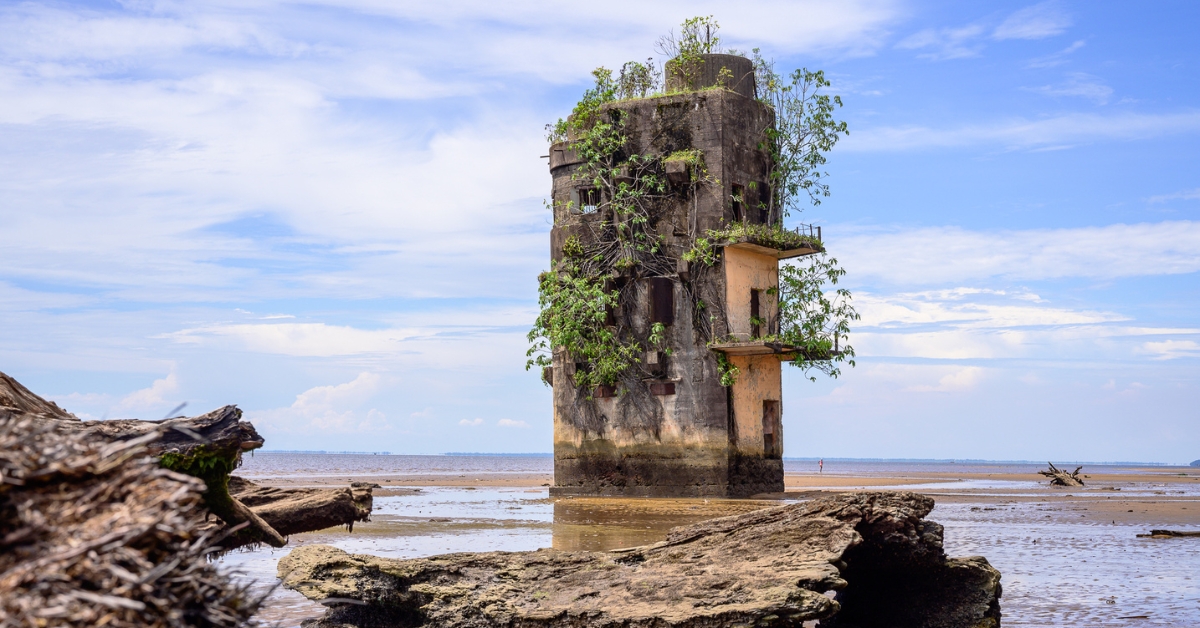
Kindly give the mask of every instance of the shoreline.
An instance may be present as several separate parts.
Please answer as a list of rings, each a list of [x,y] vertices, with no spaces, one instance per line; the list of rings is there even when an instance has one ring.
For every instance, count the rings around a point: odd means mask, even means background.
[[[1044,502],[1048,508],[1042,518],[1130,525],[1159,526],[1200,526],[1200,471],[1187,467],[1154,467],[1103,474],[1085,474],[1085,488],[1050,487],[1046,478],[1035,473],[972,473],[920,472],[890,475],[786,474],[784,493],[753,496],[748,500],[768,504],[772,501],[807,499],[838,493],[871,490],[903,490],[928,494],[940,503],[999,507],[1009,504]],[[373,491],[377,497],[413,495],[428,489],[498,489],[504,491],[538,491],[547,489],[554,482],[552,473],[392,474],[301,475],[282,477],[250,476],[262,485],[284,488],[343,486],[351,482],[368,482],[380,486]],[[631,505],[651,498],[597,497],[556,497],[556,501],[606,499]],[[702,502],[715,501],[721,498],[678,498]]]

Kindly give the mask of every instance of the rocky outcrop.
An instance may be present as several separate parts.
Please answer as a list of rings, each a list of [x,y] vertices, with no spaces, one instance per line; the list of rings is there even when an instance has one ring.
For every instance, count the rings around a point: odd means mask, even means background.
[[[283,585],[331,607],[324,618],[307,625],[312,628],[393,626],[455,628],[509,627],[514,628],[639,628],[745,626],[797,626],[809,620],[821,620],[821,626],[853,627],[988,628],[999,626],[1000,574],[981,557],[948,560],[942,549],[942,526],[923,519],[934,507],[932,498],[912,493],[879,492],[849,494],[728,517],[674,529],[661,544],[609,552],[571,552],[546,549],[530,552],[459,553],[421,559],[399,560],[351,554],[329,546],[313,545],[295,549],[278,563]]]

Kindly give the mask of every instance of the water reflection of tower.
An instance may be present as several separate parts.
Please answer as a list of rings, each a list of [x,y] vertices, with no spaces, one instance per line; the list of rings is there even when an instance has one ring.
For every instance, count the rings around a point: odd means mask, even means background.
[[[668,264],[619,266],[608,287],[621,292],[621,306],[612,311],[607,322],[616,333],[630,330],[644,337],[654,323],[664,325],[666,351],[647,351],[640,361],[638,377],[584,391],[575,387],[575,370],[589,366],[558,350],[545,377],[554,387],[555,486],[550,491],[556,495],[737,496],[783,491],[781,363],[791,358],[788,347],[778,342],[778,260],[820,252],[819,237],[795,248],[778,244],[788,240],[758,237],[782,223],[768,184],[770,157],[764,146],[764,131],[774,123],[773,109],[755,99],[753,68],[748,58],[732,55],[703,55],[699,70],[684,74],[668,63],[667,95],[618,101],[604,106],[625,112],[626,153],[655,157],[653,168],[669,185],[649,220]],[[623,219],[608,208],[610,190],[578,174],[584,165],[569,141],[550,146],[554,224],[551,234],[551,258],[561,263],[567,241],[589,245]],[[684,261],[682,256],[711,231],[737,225],[745,226],[740,235],[717,242],[707,261]],[[726,387],[721,379],[736,367],[736,380]]]

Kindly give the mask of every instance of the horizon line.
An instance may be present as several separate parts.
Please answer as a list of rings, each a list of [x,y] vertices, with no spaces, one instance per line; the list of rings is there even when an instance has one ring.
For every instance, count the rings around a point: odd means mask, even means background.
[[[802,456],[781,458],[786,462],[817,462],[821,460],[832,462],[880,462],[903,463],[981,464],[1031,464],[1042,465],[1044,461],[1024,459],[931,458],[895,458]],[[406,454],[383,451],[278,450],[259,449],[256,453],[273,454],[313,454],[336,455],[379,455],[441,457],[450,456],[509,457],[553,457],[553,452],[452,452],[421,454]],[[1181,463],[1138,461],[1083,461],[1075,460],[1054,463],[1058,465],[1144,466],[1181,467],[1191,466],[1187,462]]]

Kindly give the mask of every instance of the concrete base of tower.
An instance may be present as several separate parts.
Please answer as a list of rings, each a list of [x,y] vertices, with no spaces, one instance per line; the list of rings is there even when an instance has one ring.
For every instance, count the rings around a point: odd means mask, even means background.
[[[783,468],[781,460],[739,455],[716,458],[652,458],[629,456],[591,456],[555,457],[555,484],[550,489],[550,496],[692,497],[741,498],[763,493],[783,493]]]
[[[783,460],[775,458],[765,458],[761,456],[743,455],[736,454],[729,457],[729,481],[728,497],[745,497],[765,493],[784,493],[784,479]]]

